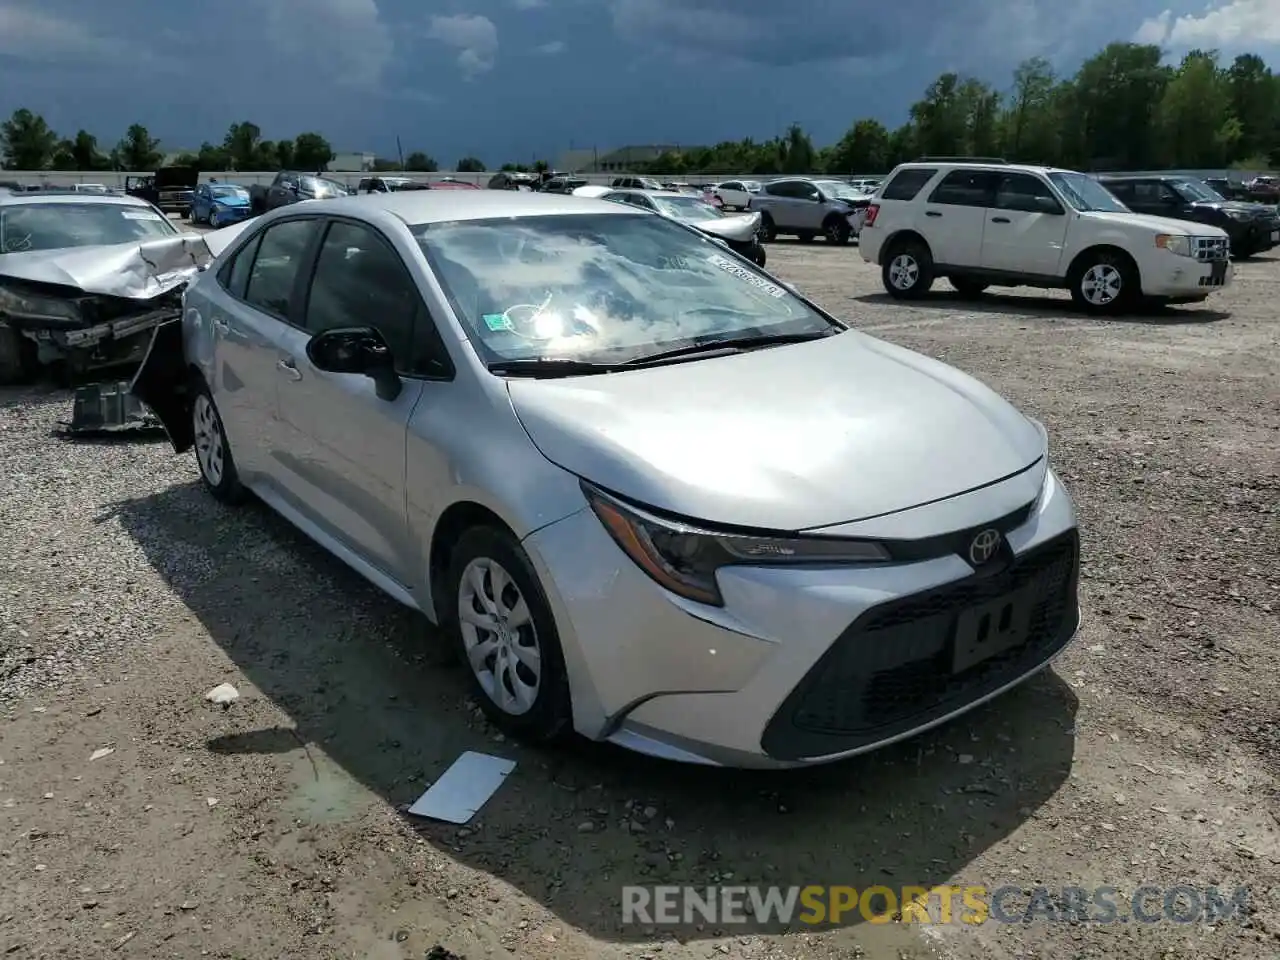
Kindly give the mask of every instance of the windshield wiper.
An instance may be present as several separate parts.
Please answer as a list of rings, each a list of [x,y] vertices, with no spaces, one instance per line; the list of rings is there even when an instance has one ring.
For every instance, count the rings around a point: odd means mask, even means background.
[[[540,378],[602,374],[623,369],[618,364],[590,362],[569,358],[526,358],[496,361],[488,365],[488,371],[498,375],[510,375]]]
[[[834,328],[823,331],[793,334],[760,335],[711,339],[680,347],[640,356],[624,362],[619,366],[632,368],[659,364],[699,356],[728,355],[759,348],[805,342],[824,338],[842,332]]]

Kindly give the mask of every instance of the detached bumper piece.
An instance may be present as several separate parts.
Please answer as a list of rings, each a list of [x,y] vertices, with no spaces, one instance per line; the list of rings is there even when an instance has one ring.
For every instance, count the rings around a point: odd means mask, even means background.
[[[829,756],[875,745],[936,721],[994,693],[1042,665],[1066,645],[1078,627],[1079,538],[1073,530],[1018,557],[1003,571],[987,575],[978,574],[925,593],[892,601],[863,613],[837,640],[779,708],[762,736],[762,748],[772,758],[789,761]]]
[[[64,424],[67,434],[78,437],[96,436],[141,430],[161,430],[160,422],[131,391],[128,380],[116,383],[101,383],[87,385],[76,389],[71,422]]]

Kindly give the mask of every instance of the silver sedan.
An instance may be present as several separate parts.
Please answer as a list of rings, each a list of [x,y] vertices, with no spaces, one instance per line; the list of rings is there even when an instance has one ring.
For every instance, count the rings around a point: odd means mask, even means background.
[[[673,221],[603,200],[491,191],[431,191],[324,200],[281,208],[241,228],[187,291],[184,319],[159,330],[134,389],[162,418],[178,451],[193,448],[207,491],[230,505],[254,494],[385,592],[448,630],[486,714],[507,733],[541,742],[571,731],[670,759],[727,766],[792,766],[854,755],[945,721],[1034,675],[1061,651],[1078,627],[1076,518],[1070,498],[1050,468],[1046,431],[974,379],[939,362],[859,333],[709,238]]]

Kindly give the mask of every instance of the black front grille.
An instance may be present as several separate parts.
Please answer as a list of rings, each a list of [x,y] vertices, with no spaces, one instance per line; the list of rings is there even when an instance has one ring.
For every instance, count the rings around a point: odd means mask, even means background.
[[[846,629],[778,710],[761,738],[764,751],[777,759],[797,759],[838,753],[886,740],[935,720],[993,692],[1047,660],[1071,638],[1077,626],[1078,537],[1073,530],[1021,556],[999,573],[973,576],[937,589],[872,608]],[[982,605],[1021,594],[1031,606],[1023,641],[974,665],[956,669],[957,628],[962,614]]]

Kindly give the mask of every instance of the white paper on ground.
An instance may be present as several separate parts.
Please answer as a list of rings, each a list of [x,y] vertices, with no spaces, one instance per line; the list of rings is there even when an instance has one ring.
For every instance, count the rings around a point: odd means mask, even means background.
[[[409,809],[409,814],[462,825],[469,821],[494,794],[515,767],[515,761],[470,751],[462,754]]]

